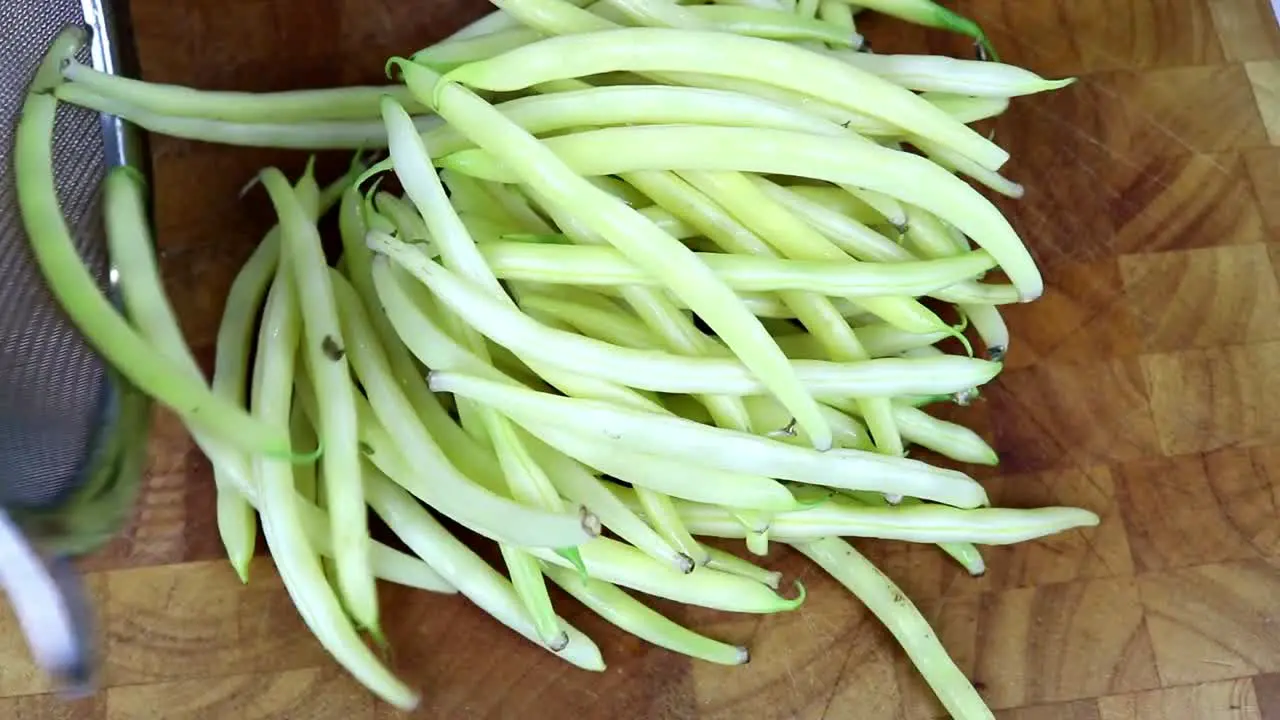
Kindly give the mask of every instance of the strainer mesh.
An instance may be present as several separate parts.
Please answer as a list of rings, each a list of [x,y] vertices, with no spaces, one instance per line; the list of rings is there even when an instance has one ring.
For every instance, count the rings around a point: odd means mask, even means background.
[[[17,210],[11,161],[14,127],[28,83],[54,36],[69,23],[83,23],[85,16],[79,0],[3,0],[0,4],[0,506],[33,507],[52,504],[75,488],[90,456],[111,392],[99,361],[61,314],[33,261]],[[59,112],[53,154],[60,198],[81,254],[105,286],[107,260],[99,207],[99,185],[105,173],[103,125],[96,114],[64,105]],[[80,60],[89,62],[87,49]]]

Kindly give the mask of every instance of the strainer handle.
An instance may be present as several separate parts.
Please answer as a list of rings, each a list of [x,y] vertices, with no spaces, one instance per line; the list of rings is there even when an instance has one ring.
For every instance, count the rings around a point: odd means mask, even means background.
[[[58,681],[62,692],[78,696],[89,691],[93,662],[90,639],[93,635],[84,603],[84,592],[77,575],[63,560],[44,558],[5,512],[0,511],[0,584],[8,598],[35,661]]]

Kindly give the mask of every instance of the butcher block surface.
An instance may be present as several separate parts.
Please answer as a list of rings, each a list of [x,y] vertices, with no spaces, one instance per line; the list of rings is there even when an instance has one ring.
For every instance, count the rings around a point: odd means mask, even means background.
[[[1006,173],[1027,187],[1025,199],[1000,203],[1041,263],[1048,287],[1042,300],[1007,311],[1013,339],[1005,371],[977,403],[954,416],[983,433],[1002,456],[1000,469],[965,468],[983,480],[997,506],[1079,505],[1100,514],[1100,526],[1014,547],[986,548],[986,576],[971,579],[934,547],[884,541],[856,542],[923,609],[947,648],[1002,720],[1280,719],[1280,88],[1280,35],[1267,0],[974,0],[955,5],[982,22],[1004,59],[1051,77],[1080,76],[1078,84],[1052,94],[1020,98],[995,125],[995,139],[1013,154]],[[777,546],[764,563],[806,583],[809,601],[797,612],[762,618],[658,604],[665,612],[711,635],[751,647],[751,664],[731,669],[688,660],[624,635],[560,594],[560,613],[596,640],[610,668],[600,675],[576,670],[497,624],[465,600],[383,585],[384,615],[395,670],[423,691],[422,718],[856,718],[938,718],[942,710],[887,632],[846,591],[795,554]],[[73,704],[56,699],[30,661],[11,613],[0,609],[0,717],[28,719],[275,718],[362,720],[399,718],[341,672],[304,628],[265,553],[244,587],[220,555],[210,468],[173,416],[157,410],[142,501],[124,535],[83,564],[100,619],[103,691]],[[380,82],[385,57],[415,51],[488,8],[477,0],[133,0],[132,11],[144,78],[214,89],[264,90]],[[158,241],[168,289],[193,345],[207,358],[231,278],[273,218],[263,194],[237,195],[257,168],[273,163],[296,175],[307,159],[301,153],[237,149],[157,137],[152,139]],[[865,25],[877,51],[969,53],[965,45],[939,33],[879,20]],[[339,170],[345,158],[324,157],[321,169]]]

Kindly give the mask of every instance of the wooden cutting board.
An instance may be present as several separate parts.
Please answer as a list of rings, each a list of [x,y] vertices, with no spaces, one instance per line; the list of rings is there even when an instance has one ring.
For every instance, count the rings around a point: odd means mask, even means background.
[[[975,0],[958,4],[982,22],[1007,60],[1051,76],[1080,75],[1080,83],[1051,95],[1018,99],[996,126],[996,139],[1014,155],[1007,173],[1028,187],[1024,200],[1001,203],[1041,263],[1049,287],[1040,302],[1008,312],[1014,340],[1005,374],[960,419],[987,434],[1004,459],[1000,471],[978,470],[997,505],[1076,504],[1100,513],[1100,527],[1011,548],[989,548],[986,577],[968,578],[932,548],[877,541],[859,543],[929,616],[946,646],[1004,720],[1280,719],[1280,243],[1280,36],[1266,0]],[[560,611],[598,641],[610,668],[601,675],[574,670],[508,632],[463,600],[384,588],[385,616],[398,672],[424,690],[423,718],[919,718],[940,714],[929,693],[882,627],[842,589],[789,552],[776,549],[766,563],[806,582],[810,597],[803,611],[775,617],[735,616],[661,604],[678,620],[753,649],[748,667],[724,668],[689,661],[624,636],[561,596]],[[171,416],[158,412],[144,496],[133,524],[120,539],[84,563],[102,622],[105,692],[73,705],[56,702],[28,661],[12,616],[0,611],[0,718],[290,718],[359,720],[396,717],[334,667],[300,622],[266,556],[245,588],[219,556],[209,467]],[[259,90],[378,81],[385,56],[412,52],[486,9],[478,0],[183,0],[133,0],[133,12],[145,78],[209,88]],[[229,280],[272,219],[260,192],[238,201],[240,187],[261,166],[274,163],[295,174],[306,159],[297,153],[235,149],[154,138],[158,238],[168,285],[190,339],[207,356]],[[879,21],[868,29],[879,51],[966,52],[962,44],[936,33]]]

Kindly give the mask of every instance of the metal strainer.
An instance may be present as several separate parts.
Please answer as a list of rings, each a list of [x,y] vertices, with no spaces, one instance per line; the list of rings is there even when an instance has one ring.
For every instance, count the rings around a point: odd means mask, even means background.
[[[70,688],[87,687],[91,673],[91,648],[81,592],[66,557],[94,549],[117,532],[129,514],[138,486],[148,407],[135,390],[109,371],[61,314],[31,256],[17,209],[11,160],[16,120],[30,79],[54,37],[69,24],[86,24],[93,38],[80,60],[107,72],[119,72],[130,61],[125,18],[112,10],[109,0],[1,0],[0,5],[0,578],[37,661]],[[61,202],[82,256],[110,293],[113,283],[101,219],[99,186],[109,166],[127,162],[141,168],[146,156],[127,126],[115,119],[64,105],[59,111],[53,155]]]

